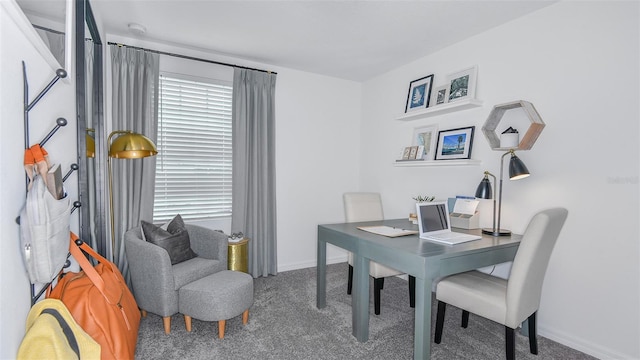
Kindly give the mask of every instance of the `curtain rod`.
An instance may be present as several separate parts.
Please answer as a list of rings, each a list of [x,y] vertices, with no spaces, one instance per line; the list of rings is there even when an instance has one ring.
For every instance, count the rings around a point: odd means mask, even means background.
[[[144,48],[140,47],[117,43],[112,42],[108,42],[107,45],[116,45],[121,47],[125,47],[134,49],[146,51],[163,55],[171,56],[191,60],[198,61],[220,65],[233,67],[257,71],[264,72],[277,75],[277,73],[273,71],[266,70],[248,67],[227,63],[210,60],[194,57],[173,53],[166,52]]]
[[[31,25],[34,27],[34,28],[49,32],[59,35],[65,35],[65,33],[63,32],[52,29],[42,26],[34,24]]]

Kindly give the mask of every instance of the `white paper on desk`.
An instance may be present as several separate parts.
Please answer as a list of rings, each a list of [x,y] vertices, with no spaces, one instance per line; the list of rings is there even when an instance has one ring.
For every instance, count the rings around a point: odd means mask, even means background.
[[[474,215],[479,202],[478,200],[468,199],[457,199],[454,206],[453,213],[468,215]]]
[[[418,231],[412,230],[406,230],[401,228],[397,228],[388,226],[363,226],[357,228],[362,230],[376,234],[385,236],[390,237],[397,237],[409,235],[418,233]]]

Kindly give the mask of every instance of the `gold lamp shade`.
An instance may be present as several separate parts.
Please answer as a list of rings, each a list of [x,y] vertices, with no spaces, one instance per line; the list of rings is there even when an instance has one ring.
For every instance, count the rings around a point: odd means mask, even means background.
[[[109,149],[109,157],[113,158],[128,159],[137,159],[156,155],[158,152],[156,147],[152,140],[141,134],[130,132],[122,132],[116,131],[111,134],[110,137],[118,133],[122,134],[113,141]]]
[[[107,160],[108,164],[110,213],[112,249],[115,250],[115,235],[113,195],[113,178],[112,173],[111,158],[126,159],[138,159],[156,155],[158,152],[156,146],[152,140],[141,134],[126,130],[118,130],[111,132],[107,139],[107,144],[110,144]],[[120,135],[112,142],[111,140],[115,135]]]

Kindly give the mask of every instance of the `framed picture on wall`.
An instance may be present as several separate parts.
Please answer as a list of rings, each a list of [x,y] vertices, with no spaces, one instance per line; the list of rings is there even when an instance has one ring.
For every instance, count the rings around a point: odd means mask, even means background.
[[[432,97],[430,101],[430,104],[432,107],[446,103],[448,100],[448,94],[449,88],[448,83],[447,85],[443,85],[436,87],[432,90]]]
[[[405,113],[424,109],[428,107],[431,94],[432,83],[433,81],[434,75],[432,74],[427,76],[410,82],[406,105],[405,109]]]
[[[435,124],[430,126],[427,126],[415,128],[413,134],[412,145],[423,146],[423,154],[417,154],[417,158],[428,160],[433,160],[438,132],[438,128]]]
[[[458,72],[454,73],[448,75],[448,102],[457,101],[464,99],[471,99],[475,98],[475,94],[477,73],[477,65]]]
[[[441,131],[438,134],[438,139],[435,158],[436,160],[471,159],[471,153],[475,126]]]

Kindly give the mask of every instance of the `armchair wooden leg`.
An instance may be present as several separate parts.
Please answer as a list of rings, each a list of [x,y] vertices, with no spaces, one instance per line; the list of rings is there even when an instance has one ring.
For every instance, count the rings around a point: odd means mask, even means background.
[[[505,327],[505,335],[506,349],[505,347],[506,353],[506,359],[509,360],[515,360],[515,330],[506,326]]]
[[[242,322],[245,326],[248,322],[249,314],[249,309],[248,309],[244,311],[242,315]]]
[[[538,354],[536,326],[536,312],[533,313],[533,314],[529,316],[528,321],[528,329],[529,337],[530,351],[531,353],[536,355]]]
[[[191,332],[192,330],[192,317],[187,315],[184,315],[185,325],[185,329],[186,327],[187,332]]]
[[[165,333],[168,334],[170,333],[171,321],[171,317],[169,316],[165,316],[167,317],[163,317],[163,324]]]
[[[347,294],[349,294],[349,296],[352,292],[353,272],[353,266],[351,265],[349,265],[348,270],[348,279],[347,290]]]
[[[374,311],[376,315],[380,315],[380,310],[381,304],[380,306],[381,298],[381,291],[383,287],[384,283],[384,278],[374,278]]]
[[[147,318],[147,311],[142,309],[140,309],[141,315],[141,317],[145,318],[146,316]]]
[[[441,342],[444,322],[446,309],[446,303],[441,301],[438,301],[437,313],[436,318],[436,325],[434,337],[434,341],[436,344],[440,344]]]
[[[408,278],[409,287],[410,305],[411,308],[415,308],[415,277],[411,275],[409,275]]]
[[[218,323],[219,338],[221,339],[225,338],[224,337],[225,330],[226,320],[219,320]]]

